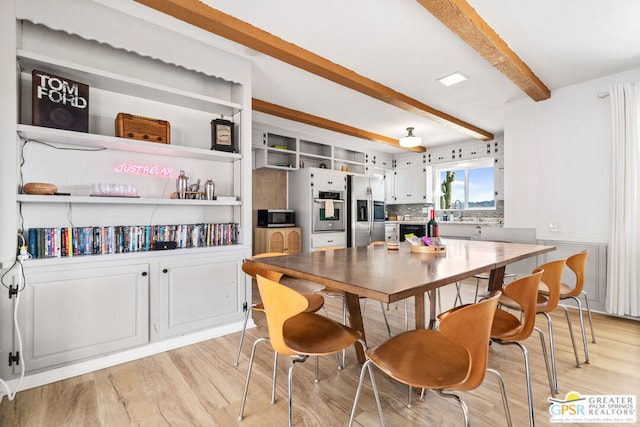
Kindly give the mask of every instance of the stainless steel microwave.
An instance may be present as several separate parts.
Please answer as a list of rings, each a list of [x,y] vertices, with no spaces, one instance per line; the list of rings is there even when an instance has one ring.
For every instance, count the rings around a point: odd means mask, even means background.
[[[295,211],[282,209],[277,210],[271,209],[262,209],[258,211],[258,227],[295,227]]]

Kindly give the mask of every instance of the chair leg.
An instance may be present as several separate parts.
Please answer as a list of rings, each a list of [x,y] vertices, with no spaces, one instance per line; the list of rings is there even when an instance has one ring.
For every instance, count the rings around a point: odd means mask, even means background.
[[[557,393],[554,388],[554,378],[551,371],[549,363],[549,358],[547,352],[543,333],[538,327],[533,328],[538,332],[541,342],[541,346],[548,378],[551,396],[555,397]]]
[[[372,387],[376,401],[378,409],[381,425],[384,427],[385,423],[382,410],[377,387],[370,360],[367,360],[362,366],[358,384],[350,417],[348,425],[350,427],[352,427],[359,398],[365,373],[365,369],[369,371],[369,375],[372,383]]]
[[[480,278],[476,278],[476,284],[475,293],[474,302],[476,303],[478,302],[478,298],[479,288]]]
[[[337,352],[335,355],[337,363],[337,370],[341,370],[345,367],[346,353],[346,349],[342,351],[342,363]],[[343,297],[333,295],[329,295],[325,294],[327,296],[333,298],[341,298],[343,301],[343,324],[347,325],[346,324],[347,310],[346,303],[346,299]],[[325,304],[323,307],[326,317],[329,317],[328,310]],[[312,291],[314,294],[323,292],[321,290]]]
[[[293,369],[296,363],[302,363],[306,361],[309,356],[298,356],[297,358],[293,359],[291,364],[289,368],[288,377],[288,427],[292,427],[293,423],[292,418],[292,391],[293,373]]]
[[[566,319],[567,319],[568,328],[573,348],[575,358],[576,362],[576,367],[579,368],[581,367],[574,336],[571,321],[570,315],[569,311],[567,307],[561,304],[559,304],[559,308],[560,307],[564,310]]]
[[[585,363],[588,364],[590,363],[589,358],[588,349],[584,319],[582,308],[582,304],[578,297],[574,297],[570,297],[575,300],[577,304],[580,324],[583,343],[584,352],[585,356]]]
[[[555,353],[552,326],[552,320],[549,314],[543,312],[542,314],[546,317],[548,326],[549,337],[549,341],[551,365],[553,381],[553,394],[555,395],[559,393],[558,386],[557,374]]]
[[[458,281],[455,282],[456,290],[456,298],[455,296],[453,307],[456,307],[459,301],[460,305],[462,305],[461,294],[460,295],[461,289],[461,283]]]
[[[251,311],[252,311],[253,305],[247,309],[244,320],[244,322],[237,351],[234,363],[234,368],[238,366],[240,354],[244,338],[246,332],[246,328],[248,321],[249,316]]]
[[[505,416],[509,427],[512,427],[512,420],[508,401],[504,381],[500,373],[493,369],[489,368],[485,371],[495,374],[497,378],[500,389],[503,402],[503,406],[505,411]],[[533,427],[533,423],[530,424]]]
[[[273,375],[272,376],[272,389],[271,404],[275,404],[276,383],[277,375],[277,371],[278,353],[274,351]]]
[[[381,309],[382,313],[386,326],[388,332],[388,336],[390,337],[392,336],[391,333],[390,327],[385,310],[384,303],[382,302],[380,302]]]
[[[582,293],[584,297],[588,316],[589,320],[592,338],[592,343],[596,343],[596,338],[593,326],[592,318],[591,313],[589,306],[587,294],[584,290]]]
[[[466,427],[469,427],[469,423],[468,410],[466,405],[461,399],[459,396],[453,393],[442,391],[444,390],[436,390],[437,393],[443,397],[454,399],[457,401],[461,408],[463,412]]]
[[[519,347],[523,353],[525,365],[525,373],[529,411],[529,416],[530,426],[534,427],[534,410],[530,368],[528,352],[525,346],[518,342],[514,341],[508,341],[494,340],[492,339],[491,341],[501,345],[515,345]],[[504,385],[502,378],[497,371],[493,372],[499,376],[501,391],[505,393],[503,396],[503,402],[505,405],[505,414],[506,412],[509,425],[511,425],[511,417],[510,412],[508,409],[508,403],[506,400],[506,392],[504,392]],[[545,360],[547,367],[547,371],[549,375],[547,355],[546,357],[546,349],[543,348]],[[487,372],[494,371],[491,369],[487,369]],[[551,376],[550,379],[550,386],[551,384]]]
[[[405,331],[408,331],[409,329],[408,307],[408,302],[406,297],[404,300],[404,315],[405,327]]]
[[[251,353],[249,361],[246,380],[242,397],[240,410],[238,420],[243,421],[243,413],[250,379],[255,353],[256,348],[259,343],[265,341],[269,341],[269,338],[263,337],[265,338],[260,338],[255,341],[252,347]]]

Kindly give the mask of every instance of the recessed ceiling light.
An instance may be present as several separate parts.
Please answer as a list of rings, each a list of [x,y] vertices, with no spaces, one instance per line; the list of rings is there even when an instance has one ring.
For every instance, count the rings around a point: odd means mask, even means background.
[[[438,81],[442,84],[448,87],[454,85],[463,81],[467,80],[469,78],[467,76],[459,72],[454,73],[436,80]]]

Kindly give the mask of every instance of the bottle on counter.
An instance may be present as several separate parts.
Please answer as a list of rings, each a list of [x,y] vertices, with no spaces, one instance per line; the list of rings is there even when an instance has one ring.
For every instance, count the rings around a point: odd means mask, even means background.
[[[430,220],[427,224],[427,237],[439,237],[439,232],[438,228],[439,228],[437,221],[435,219],[435,209],[430,210]]]

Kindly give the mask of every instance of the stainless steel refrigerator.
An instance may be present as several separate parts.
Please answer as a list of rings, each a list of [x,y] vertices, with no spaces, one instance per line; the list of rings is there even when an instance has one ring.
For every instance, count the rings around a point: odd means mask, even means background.
[[[383,178],[371,177],[362,177],[349,175],[347,183],[347,202],[348,206],[347,217],[348,224],[347,231],[347,247],[363,247],[368,245],[374,241],[385,241],[385,207],[384,182]]]

